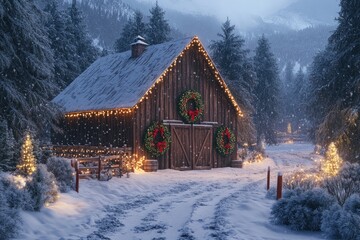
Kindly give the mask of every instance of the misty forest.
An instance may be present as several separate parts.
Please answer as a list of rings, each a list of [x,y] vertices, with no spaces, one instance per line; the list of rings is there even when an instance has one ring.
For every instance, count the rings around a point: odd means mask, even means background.
[[[211,16],[187,13],[165,8],[161,2],[100,0],[1,0],[0,8],[0,239],[77,239],[136,239],[320,239],[360,239],[360,49],[360,2],[356,0],[336,0],[337,11],[332,23],[296,19],[287,25],[283,21],[291,21],[290,12],[303,1],[295,1],[276,18],[256,20],[257,27],[244,30],[238,20],[226,17],[219,20]],[[266,177],[266,168],[283,173],[280,196],[279,186],[263,189],[267,180],[276,185],[275,175]],[[110,98],[126,99],[117,107],[95,107]],[[122,89],[112,85],[100,89],[102,78],[107,75],[113,85],[121,81]],[[122,80],[111,81],[122,73],[129,74]],[[82,92],[88,96],[89,103],[80,99]],[[143,73],[145,80],[125,79],[134,76],[140,78]],[[201,82],[203,78],[212,78],[204,86]],[[147,68],[137,67],[152,61]],[[143,87],[143,92],[130,104]],[[179,216],[177,222],[169,215]],[[189,84],[181,76],[188,76]],[[258,222],[257,216],[266,217]],[[150,106],[147,99],[154,99]],[[198,85],[190,81],[201,81]],[[129,91],[136,86],[133,94]]]

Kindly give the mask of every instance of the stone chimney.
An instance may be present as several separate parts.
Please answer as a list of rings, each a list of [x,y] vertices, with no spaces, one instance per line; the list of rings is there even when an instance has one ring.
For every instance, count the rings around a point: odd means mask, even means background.
[[[142,37],[138,35],[134,40],[134,44],[133,42],[131,45],[132,58],[136,58],[140,56],[145,50],[148,45],[145,41],[146,40]]]

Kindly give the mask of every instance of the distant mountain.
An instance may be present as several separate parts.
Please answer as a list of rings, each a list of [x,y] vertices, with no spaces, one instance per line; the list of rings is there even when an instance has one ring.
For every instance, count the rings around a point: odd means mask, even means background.
[[[266,18],[254,17],[255,26],[245,31],[239,31],[241,35],[245,38],[247,47],[251,50],[255,49],[258,38],[263,34],[270,40],[272,50],[279,61],[280,69],[288,61],[295,61],[304,66],[310,64],[314,55],[325,47],[328,38],[336,26],[335,18],[338,7],[338,0],[298,0],[284,9]],[[89,33],[96,41],[101,46],[111,50],[115,41],[120,35],[124,25],[136,10],[140,10],[145,15],[145,21],[148,21],[149,10],[154,4],[136,0],[77,0],[79,7],[83,12],[87,22]],[[217,39],[217,33],[221,31],[221,22],[213,16],[189,14],[183,13],[179,11],[164,9],[166,12],[165,18],[168,19],[172,29],[172,37],[176,39],[185,36],[198,35],[206,47],[211,41]],[[65,7],[69,6],[73,0],[62,0]],[[331,11],[322,11],[324,6]],[[231,23],[237,25],[235,21]]]

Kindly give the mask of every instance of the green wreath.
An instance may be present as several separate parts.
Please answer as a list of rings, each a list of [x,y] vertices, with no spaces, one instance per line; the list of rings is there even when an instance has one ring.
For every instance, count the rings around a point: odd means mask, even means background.
[[[188,123],[193,123],[198,122],[203,114],[204,110],[204,106],[201,95],[199,92],[191,90],[187,90],[189,91],[184,92],[181,96],[178,103],[178,107],[180,116]],[[190,106],[189,108],[189,104],[191,104]]]
[[[171,141],[171,135],[167,127],[159,122],[156,122],[153,124],[146,130],[144,142],[145,142],[145,148],[152,156],[157,157],[163,155],[169,148]]]
[[[221,126],[222,127],[218,128],[215,135],[216,139],[216,148],[219,153],[224,156],[226,156],[230,154],[235,150],[236,142],[234,133],[227,127]]]

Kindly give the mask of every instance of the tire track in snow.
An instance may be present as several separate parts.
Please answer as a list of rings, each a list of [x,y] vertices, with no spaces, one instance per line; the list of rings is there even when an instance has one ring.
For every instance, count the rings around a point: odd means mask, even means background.
[[[162,203],[157,206],[153,206],[153,209],[147,212],[145,217],[141,219],[140,224],[134,227],[134,228],[140,239],[144,238],[149,239],[149,236],[160,237],[163,239],[175,239],[177,235],[181,239],[194,239],[194,237],[183,229],[186,223],[191,216],[193,211],[193,208],[204,203],[213,197],[215,189],[219,189],[224,190],[226,185],[222,185],[218,183],[212,184],[202,184],[183,194],[173,195],[171,199],[167,199]],[[160,231],[156,231],[157,229],[150,228],[149,226],[160,226],[164,226]],[[145,230],[142,232],[137,230]]]
[[[171,188],[163,192],[140,195],[133,197],[125,197],[124,203],[113,205],[109,205],[105,207],[106,216],[96,221],[95,222],[97,230],[87,236],[86,239],[112,239],[105,236],[119,231],[120,228],[127,225],[127,217],[129,212],[139,210],[139,212],[143,211],[147,207],[152,204],[156,203],[160,201],[166,196],[171,195],[175,195],[180,194],[189,190],[198,184],[194,182],[188,182],[186,183],[178,184]],[[161,229],[166,227],[161,225],[153,227]]]

